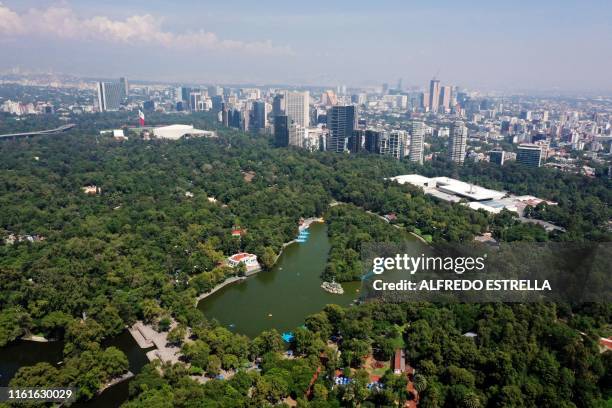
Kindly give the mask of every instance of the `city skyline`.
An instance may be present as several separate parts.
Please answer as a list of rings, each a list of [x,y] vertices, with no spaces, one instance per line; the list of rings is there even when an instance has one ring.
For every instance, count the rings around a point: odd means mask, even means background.
[[[388,1],[371,5],[339,2],[323,7],[323,3],[315,2],[304,11],[280,2],[269,2],[260,7],[241,2],[230,4],[202,4],[185,0],[177,7],[141,1],[124,4],[112,1],[101,6],[91,1],[25,1],[0,2],[0,51],[5,56],[0,64],[0,72],[17,66],[31,70],[46,70],[84,76],[114,77],[125,76],[154,81],[225,83],[279,83],[301,85],[321,85],[378,86],[383,82],[394,84],[402,77],[405,87],[425,84],[433,77],[443,78],[443,83],[485,90],[513,91],[612,92],[612,78],[607,74],[612,67],[612,30],[605,20],[612,6],[598,0],[561,8],[548,1],[535,4],[491,5],[481,2],[464,5],[440,5],[410,4]]]

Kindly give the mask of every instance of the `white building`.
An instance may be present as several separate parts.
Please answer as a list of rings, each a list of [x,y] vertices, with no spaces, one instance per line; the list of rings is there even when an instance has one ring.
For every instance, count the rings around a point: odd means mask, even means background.
[[[464,123],[460,121],[457,121],[453,123],[449,140],[449,150],[448,152],[450,160],[458,164],[463,164],[465,159],[465,155],[467,143],[467,135],[468,133],[467,128]]]
[[[309,91],[301,92],[294,92],[286,91],[284,94],[285,113],[295,124],[304,128],[308,128],[310,124],[310,98]]]
[[[162,127],[160,127],[153,129],[153,133],[155,137],[162,139],[178,140],[183,137],[216,137],[216,132],[212,131],[208,131],[197,129],[190,125],[176,124]]]
[[[409,160],[416,163],[423,164],[424,131],[424,123],[419,121],[415,121],[411,123],[410,136]]]
[[[256,255],[242,252],[233,255],[228,258],[227,261],[228,266],[232,267],[236,267],[240,265],[240,264],[244,264],[248,272],[259,270],[261,268]]]

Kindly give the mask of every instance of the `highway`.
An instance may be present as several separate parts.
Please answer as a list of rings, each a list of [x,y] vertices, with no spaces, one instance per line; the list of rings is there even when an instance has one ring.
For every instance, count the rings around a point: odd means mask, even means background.
[[[66,124],[54,129],[27,132],[19,133],[6,134],[0,135],[0,139],[14,138],[39,135],[54,134],[64,132],[75,127],[77,124]]]

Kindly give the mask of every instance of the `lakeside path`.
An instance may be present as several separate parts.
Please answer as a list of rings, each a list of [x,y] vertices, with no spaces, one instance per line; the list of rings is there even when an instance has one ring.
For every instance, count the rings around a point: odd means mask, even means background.
[[[249,276],[256,274],[258,272],[252,272],[251,275],[239,276],[234,276],[226,279],[222,282],[217,285],[209,291],[201,294],[196,298],[196,307],[199,302],[204,299],[213,294],[224,287],[233,283],[238,282],[244,280]]]

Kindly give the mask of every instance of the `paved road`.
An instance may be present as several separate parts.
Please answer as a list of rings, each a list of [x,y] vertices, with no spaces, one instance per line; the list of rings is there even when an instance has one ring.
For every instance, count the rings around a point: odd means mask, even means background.
[[[31,136],[51,134],[54,134],[63,132],[73,128],[77,125],[74,124],[66,124],[54,129],[43,130],[39,131],[35,131],[19,133],[6,134],[0,135],[0,139],[13,138]]]

